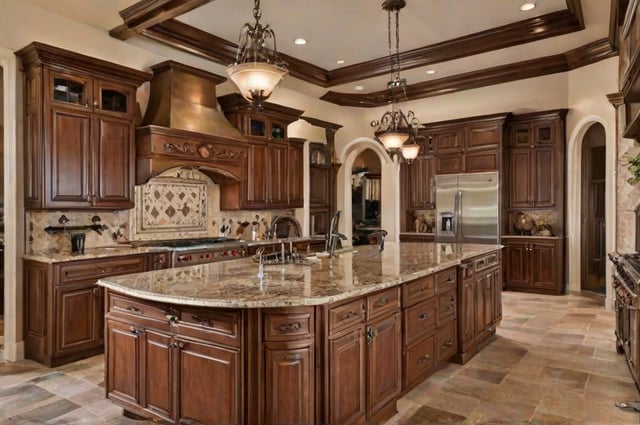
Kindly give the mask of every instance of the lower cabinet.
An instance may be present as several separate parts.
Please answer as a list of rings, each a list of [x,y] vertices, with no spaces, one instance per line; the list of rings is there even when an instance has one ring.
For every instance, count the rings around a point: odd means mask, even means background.
[[[169,264],[165,257],[160,258],[157,254],[138,254],[136,255],[100,258],[53,263],[46,263],[29,260],[24,261],[24,285],[25,357],[50,367],[54,367],[103,352],[104,348],[104,290],[96,285],[96,281],[101,278],[145,271],[152,267],[159,268]]]
[[[460,302],[459,309],[460,323],[458,332],[460,347],[457,360],[464,364],[491,341],[491,337],[495,334],[496,327],[502,317],[502,310],[501,306],[502,296],[501,270],[500,252],[496,252],[476,257],[465,261],[459,266],[461,283],[459,287],[459,296]]]
[[[549,294],[563,294],[565,290],[564,280],[563,253],[563,240],[559,238],[519,237],[512,237],[502,239],[505,246],[505,287],[510,290]]]
[[[361,324],[330,338],[328,342],[329,352],[329,363],[328,420],[330,424],[344,424],[353,423],[366,416],[366,392],[362,389],[366,388],[366,349],[364,325]]]

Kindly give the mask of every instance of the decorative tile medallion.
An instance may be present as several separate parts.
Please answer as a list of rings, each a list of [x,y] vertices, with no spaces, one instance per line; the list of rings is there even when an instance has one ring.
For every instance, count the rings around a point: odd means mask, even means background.
[[[137,217],[136,224],[136,233],[154,232],[207,231],[207,186],[205,181],[192,179],[165,177],[158,177],[141,186],[136,192],[137,199],[136,206]]]

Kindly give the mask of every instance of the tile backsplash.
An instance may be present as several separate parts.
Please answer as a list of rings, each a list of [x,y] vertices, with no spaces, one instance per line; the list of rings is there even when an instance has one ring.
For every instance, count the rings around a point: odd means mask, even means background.
[[[219,211],[219,187],[205,175],[196,170],[188,169],[177,169],[168,171],[144,184],[135,187],[135,208],[130,210],[112,211],[27,211],[26,220],[27,252],[45,252],[50,251],[71,252],[70,232],[48,234],[44,229],[50,226],[61,226],[59,219],[64,214],[68,219],[66,226],[91,225],[95,216],[100,216],[100,224],[106,228],[101,235],[92,230],[85,230],[85,248],[93,248],[134,241],[140,241],[225,236],[247,240],[264,240],[275,216],[294,216],[294,210]]]

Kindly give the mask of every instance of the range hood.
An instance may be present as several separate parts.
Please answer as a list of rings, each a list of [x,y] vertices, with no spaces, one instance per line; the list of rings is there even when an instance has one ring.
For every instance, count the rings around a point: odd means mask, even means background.
[[[173,61],[166,61],[151,67],[154,75],[151,81],[149,103],[141,126],[136,131],[136,183],[140,184],[168,169],[179,167],[196,168],[211,177],[213,181],[219,184],[239,182],[246,173],[247,161],[247,151],[246,138],[218,111],[215,87],[226,78]]]

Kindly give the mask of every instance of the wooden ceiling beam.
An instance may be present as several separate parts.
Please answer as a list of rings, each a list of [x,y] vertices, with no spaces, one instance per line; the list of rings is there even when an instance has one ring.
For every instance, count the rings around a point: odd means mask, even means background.
[[[110,30],[110,35],[121,40],[125,40],[143,32],[146,29],[183,14],[214,0],[141,0],[127,8],[120,11],[119,13],[125,23]]]

